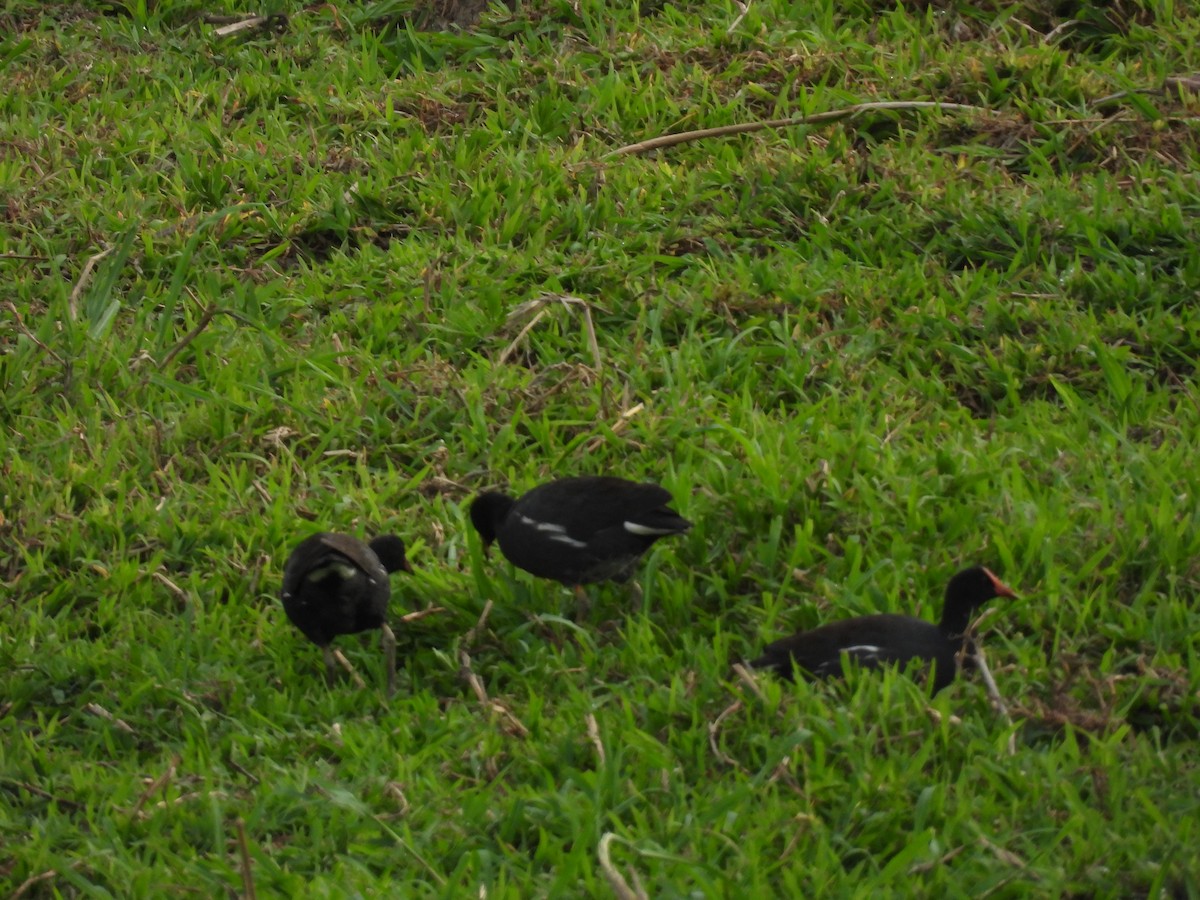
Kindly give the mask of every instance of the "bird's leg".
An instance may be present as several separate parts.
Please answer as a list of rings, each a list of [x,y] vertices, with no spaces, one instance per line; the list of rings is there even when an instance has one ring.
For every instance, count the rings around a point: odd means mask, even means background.
[[[573,585],[573,590],[576,600],[576,612],[575,617],[577,621],[585,620],[590,617],[591,605],[591,599],[582,585]]]
[[[396,642],[395,635],[386,622],[380,625],[382,647],[385,659],[387,686],[387,696],[391,697],[395,692],[396,686]]]
[[[335,683],[335,661],[334,650],[332,646],[327,645],[322,648],[325,666],[327,683],[331,685]]]
[[[328,677],[332,682],[334,670],[333,662],[341,666],[350,676],[357,688],[365,689],[366,685],[353,666],[340,650],[328,645],[324,650]]]

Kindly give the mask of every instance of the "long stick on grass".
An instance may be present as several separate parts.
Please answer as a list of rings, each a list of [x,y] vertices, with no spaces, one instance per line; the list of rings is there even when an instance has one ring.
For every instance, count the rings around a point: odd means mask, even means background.
[[[473,671],[471,658],[467,648],[471,647],[482,632],[493,605],[492,601],[488,599],[477,622],[465,635],[458,650],[459,673],[473,691],[480,706],[484,711],[500,717],[508,723],[507,734],[526,739],[530,733],[528,729],[503,702],[490,698],[479,676]]]
[[[65,366],[66,364],[62,358],[53,350],[44,343],[26,326],[22,316],[16,306],[10,301],[5,301],[3,305],[13,314],[16,322],[17,328],[42,351],[47,354],[60,365]]]
[[[987,664],[981,644],[978,638],[978,628],[988,617],[997,611],[994,607],[980,614],[968,627],[962,653],[968,647],[972,647],[971,658],[983,681],[992,707],[1002,718],[1010,729],[1007,745],[1008,755],[1016,755],[1015,734],[1011,729],[1013,722],[1007,707]]]
[[[981,647],[977,645],[973,657],[974,662],[986,687],[989,699],[993,707],[1003,719],[1010,730],[1007,743],[1007,752],[1011,756],[1016,754],[1015,733],[1012,729],[1013,721],[987,664]]]
[[[878,101],[856,104],[849,107],[803,116],[744,123],[663,135],[618,148],[605,154],[602,158],[641,153],[702,139],[748,133],[769,129],[818,124],[856,117],[865,113],[879,111],[900,111],[937,110],[953,112],[994,113],[991,109],[965,104],[930,101]]]
[[[245,821],[240,816],[236,821],[236,827],[238,835],[238,843],[241,873],[243,880],[244,893],[243,894],[244,900],[256,900],[256,893],[251,864],[251,860],[246,832]]]
[[[196,325],[164,356],[158,366],[159,371],[164,370],[171,362],[181,352],[206,329],[220,310],[216,304],[210,304],[204,311]]]

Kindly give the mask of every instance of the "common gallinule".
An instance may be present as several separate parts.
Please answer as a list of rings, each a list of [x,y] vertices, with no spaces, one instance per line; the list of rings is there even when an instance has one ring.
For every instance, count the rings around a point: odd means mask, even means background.
[[[610,580],[628,581],[640,557],[661,537],[686,532],[692,524],[666,505],[673,499],[667,490],[653,483],[637,483],[606,475],[561,478],[536,487],[516,499],[503,493],[485,492],[473,499],[469,514],[486,550],[496,540],[504,556],[514,565],[537,576],[555,580],[575,589],[583,601],[581,585]]]
[[[350,536],[333,533],[318,533],[301,542],[292,552],[285,565],[281,595],[285,612],[295,626],[323,650],[328,675],[332,678],[337,652],[330,646],[334,636],[379,628],[385,656],[388,692],[393,694],[395,686],[395,637],[386,620],[390,594],[389,573],[412,570],[406,558],[404,541],[393,535],[376,537],[369,544]]]
[[[934,664],[933,693],[951,684],[957,672],[958,655],[964,648],[964,636],[974,610],[997,596],[1013,598],[1017,596],[986,567],[976,566],[955,574],[947,586],[941,621],[936,625],[914,617],[891,614],[879,614],[853,618],[832,623],[776,641],[766,647],[763,655],[748,664],[754,668],[773,668],[778,674],[791,678],[795,669],[812,678],[840,677],[844,674],[843,659],[847,658],[865,668],[876,668],[886,665],[904,666],[917,659]]]

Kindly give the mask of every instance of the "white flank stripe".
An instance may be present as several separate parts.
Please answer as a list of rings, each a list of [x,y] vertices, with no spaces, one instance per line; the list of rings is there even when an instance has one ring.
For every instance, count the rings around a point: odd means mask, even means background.
[[[666,535],[676,533],[676,529],[656,529],[636,522],[626,521],[623,524],[624,529],[630,533],[641,536],[655,536]]]
[[[864,658],[875,658],[882,652],[883,648],[875,645],[856,645],[843,648],[844,652]]]
[[[533,527],[536,531],[546,534],[550,540],[565,544],[574,548],[582,548],[587,546],[586,542],[580,541],[567,535],[565,526],[555,523],[541,522],[519,513],[518,517],[522,524]]]
[[[534,527],[537,531],[555,534],[566,534],[566,529],[564,526],[554,523],[541,522],[519,513],[519,518],[523,524]]]

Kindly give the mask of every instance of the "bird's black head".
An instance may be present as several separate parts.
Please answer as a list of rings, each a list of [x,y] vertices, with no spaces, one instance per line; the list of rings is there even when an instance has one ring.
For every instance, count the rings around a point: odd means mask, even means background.
[[[406,557],[406,548],[402,539],[394,535],[384,535],[374,538],[368,545],[375,554],[388,573],[402,571],[412,574],[412,568]]]
[[[962,634],[967,630],[972,613],[985,603],[996,597],[1016,598],[1015,593],[987,568],[982,566],[975,566],[959,572],[952,577],[946,588],[945,601],[941,626],[949,634]]]
[[[512,497],[498,492],[486,492],[477,496],[470,505],[469,512],[473,526],[480,536],[486,550],[496,538],[498,529],[509,513],[515,501]]]

